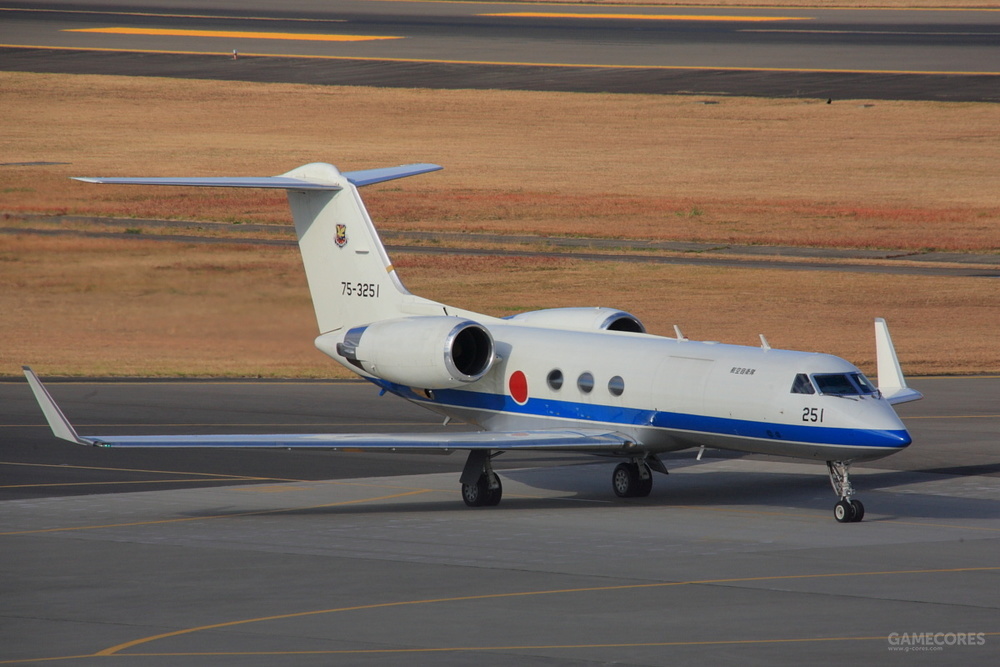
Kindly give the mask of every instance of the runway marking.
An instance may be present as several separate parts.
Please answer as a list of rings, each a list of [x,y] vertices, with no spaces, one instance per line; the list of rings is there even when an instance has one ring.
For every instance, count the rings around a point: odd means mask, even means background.
[[[814,8],[828,13],[845,12],[891,12],[908,13],[931,12],[983,12],[988,13],[1000,11],[1000,9],[989,7],[942,7],[925,8],[917,7],[904,7],[900,8],[882,7],[832,7]],[[511,0],[504,2],[494,2],[490,0],[461,0],[461,4],[480,4],[522,6],[529,3],[533,0]],[[457,0],[369,0],[373,2],[419,4],[456,4]],[[554,0],[544,4],[548,5],[578,7],[580,3],[572,0]],[[623,3],[614,5],[621,8],[635,7],[640,8],[648,8],[650,3],[634,2]],[[743,7],[747,9],[775,9],[780,8],[763,2],[758,5]]]
[[[817,34],[875,35],[904,36],[922,36],[926,37],[949,36],[987,36],[996,37],[1000,33],[994,32],[952,32],[908,31],[868,30],[835,30],[780,28],[774,29],[744,29],[736,31],[742,33]]]
[[[278,485],[257,485],[255,486],[249,486],[238,489],[239,492],[273,494],[314,490],[314,487],[308,486]]]
[[[473,651],[505,651],[627,648],[697,646],[730,646],[734,645],[777,644],[859,641],[887,641],[887,635],[872,636],[781,638],[737,640],[715,640],[658,642],[530,645],[437,647],[400,649],[361,649],[298,651],[222,652],[178,652],[174,653],[142,652],[124,654],[130,657],[211,657],[337,655],[346,655],[438,653]],[[982,632],[983,636],[999,636],[1000,632]],[[58,660],[63,658],[52,658],[43,660]],[[87,657],[97,657],[101,654],[95,654]]]
[[[564,13],[542,12],[509,12],[505,13],[487,13],[477,15],[487,17],[536,18],[613,19],[636,20],[681,21],[722,22],[767,22],[813,20],[813,17],[780,17],[736,15],[700,15],[678,14],[627,14],[605,13]]]
[[[523,597],[663,588],[699,585],[717,585],[771,581],[898,575],[959,573],[964,572],[990,572],[1000,570],[1000,566],[981,567],[816,574],[766,576],[650,583],[503,593],[378,603],[293,613],[218,623],[172,631],[134,640],[106,648],[94,654],[93,657],[112,656],[131,648],[156,641],[199,632],[239,626],[255,623],[308,617],[335,613],[431,604],[516,598]],[[724,640],[697,642],[657,642],[509,647],[461,647],[409,649],[367,649],[321,652],[333,654],[346,653],[354,654],[373,653],[409,653],[442,651],[479,650],[567,648],[599,648],[728,644],[781,643],[817,641],[817,637],[792,639]],[[851,638],[819,638],[828,641]],[[270,653],[248,653],[244,655],[270,655]],[[298,652],[282,652],[274,654],[293,655]],[[239,653],[220,653],[217,655],[243,655]],[[885,636],[876,638],[885,640]],[[860,637],[865,640],[872,638]]]
[[[308,41],[349,42],[403,39],[399,36],[382,36],[360,35],[260,32],[175,29],[131,28],[123,27],[110,27],[106,28],[72,29],[61,30],[64,32],[157,36],[212,37],[239,39],[258,39]]]
[[[811,68],[731,66],[663,65],[619,65],[584,63],[549,63],[506,61],[491,61],[345,56],[305,54],[282,54],[251,52],[241,52],[241,57],[289,58],[332,60],[364,62],[379,62],[458,65],[480,65],[561,68],[613,69],[628,70],[675,71],[773,72],[823,74],[888,74],[978,76],[1000,76],[1000,71],[902,70]],[[0,44],[0,48],[147,54],[208,56],[229,56],[226,52],[143,49],[88,47],[74,47],[18,44]]]
[[[348,19],[324,19],[287,17],[283,18],[273,17],[199,14],[165,13],[85,10],[13,8],[2,7],[0,11],[27,13],[83,14],[81,15],[145,17],[168,18],[201,19],[243,21],[296,22],[311,23],[346,23]]]
[[[310,506],[261,510],[223,514],[132,522],[113,524],[52,528],[21,531],[2,532],[0,536],[15,536],[102,529],[167,524],[219,519],[238,518],[252,516],[258,516],[320,509],[382,501],[420,494],[439,492],[438,490],[421,488],[404,492],[376,497],[358,499]]]

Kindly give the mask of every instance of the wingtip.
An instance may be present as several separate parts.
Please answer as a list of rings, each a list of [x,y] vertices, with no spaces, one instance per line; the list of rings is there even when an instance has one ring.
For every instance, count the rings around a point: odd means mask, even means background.
[[[94,443],[80,437],[33,370],[28,366],[21,366],[36,400],[54,436],[58,438],[82,445],[90,445]]]

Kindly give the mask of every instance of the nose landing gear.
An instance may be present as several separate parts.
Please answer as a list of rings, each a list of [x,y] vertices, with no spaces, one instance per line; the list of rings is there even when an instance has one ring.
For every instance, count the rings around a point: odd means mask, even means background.
[[[853,489],[849,477],[849,471],[850,461],[826,461],[832,486],[835,492],[840,498],[834,508],[834,516],[839,523],[859,522],[863,519],[865,512],[864,507],[860,500],[852,499]]]

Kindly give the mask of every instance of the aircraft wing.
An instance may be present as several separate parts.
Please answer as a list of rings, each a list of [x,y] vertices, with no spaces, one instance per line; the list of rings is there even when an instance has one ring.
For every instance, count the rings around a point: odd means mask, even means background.
[[[22,369],[55,437],[86,446],[137,448],[312,448],[336,450],[434,451],[444,453],[457,449],[470,450],[474,449],[491,450],[533,449],[601,452],[620,451],[636,444],[625,435],[604,429],[551,429],[528,431],[496,432],[489,431],[410,434],[279,434],[80,436],[33,371],[27,366]]]

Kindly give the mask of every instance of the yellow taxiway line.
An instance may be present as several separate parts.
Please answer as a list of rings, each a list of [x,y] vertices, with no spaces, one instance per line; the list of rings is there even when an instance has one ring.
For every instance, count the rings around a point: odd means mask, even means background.
[[[681,21],[722,22],[764,22],[812,20],[812,17],[784,17],[733,15],[698,15],[676,14],[633,14],[611,13],[565,13],[543,12],[508,12],[504,13],[493,13],[479,14],[479,16],[494,17],[525,18],[570,18],[575,19],[636,20]]]
[[[616,585],[516,592],[395,601],[299,612],[224,622],[182,629],[128,641],[94,653],[93,658],[117,655],[134,656],[145,654],[120,652],[142,645],[165,639],[207,631],[258,623],[356,611],[434,604],[589,593],[711,585],[728,585],[774,581],[869,577],[876,576],[938,574],[998,571],[1000,566],[958,568],[781,575]],[[535,646],[513,647],[446,647],[426,649],[369,649],[316,652],[325,654],[394,653],[439,652],[465,650],[494,650],[576,648],[602,648],[759,643],[782,643],[848,639],[869,640],[873,637],[838,638],[790,638],[693,642],[682,641],[664,642]],[[212,654],[204,655],[227,655],[226,653]],[[883,641],[885,637],[874,637]]]
[[[69,29],[62,32],[110,34],[125,35],[202,37],[216,37],[232,39],[260,39],[306,41],[351,42],[380,40],[403,39],[398,36],[351,35],[337,34],[291,33],[283,33],[248,31],[223,31],[205,30],[108,27],[106,28]]]

